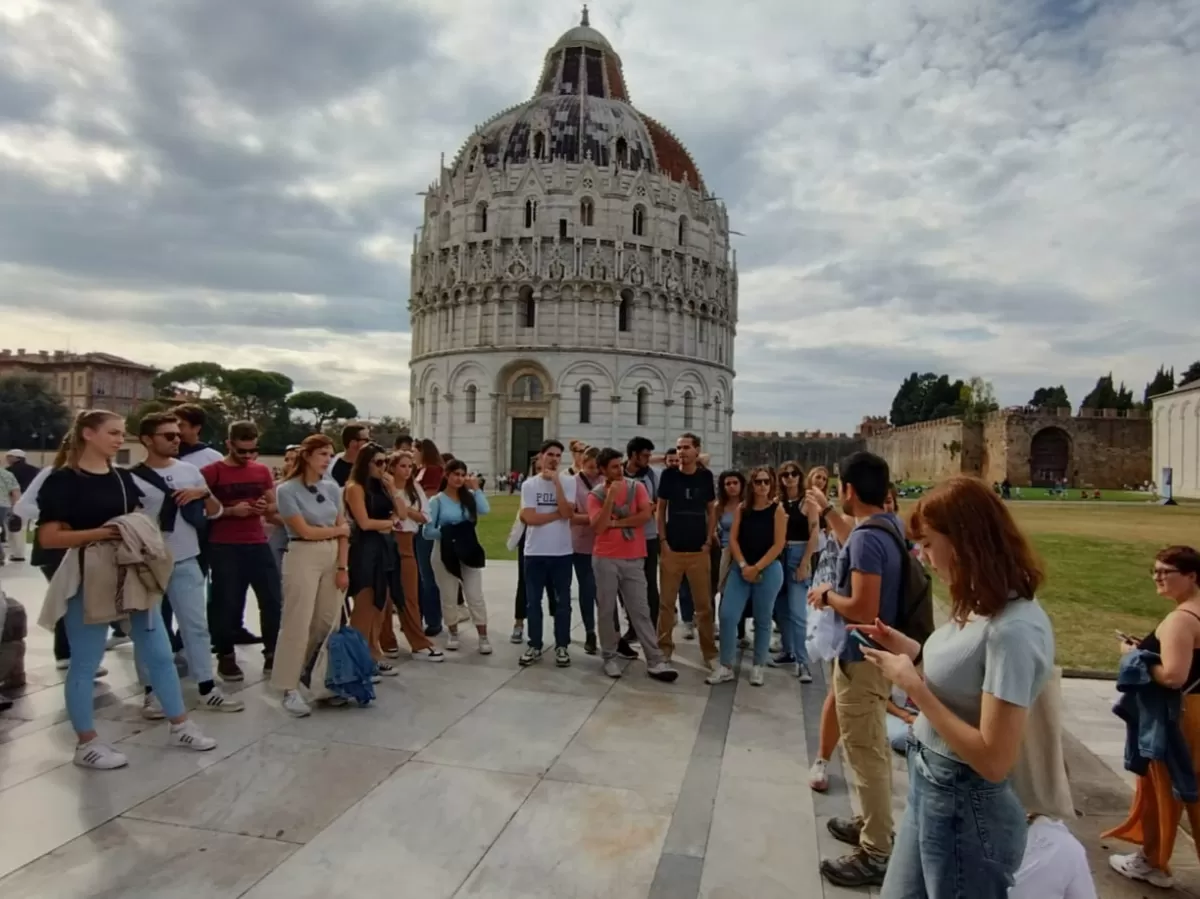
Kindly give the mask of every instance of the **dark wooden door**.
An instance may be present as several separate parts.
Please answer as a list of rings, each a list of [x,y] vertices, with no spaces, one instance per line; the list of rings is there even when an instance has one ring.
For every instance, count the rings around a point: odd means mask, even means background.
[[[510,469],[528,474],[532,472],[532,461],[539,451],[544,438],[544,420],[540,418],[512,418]]]

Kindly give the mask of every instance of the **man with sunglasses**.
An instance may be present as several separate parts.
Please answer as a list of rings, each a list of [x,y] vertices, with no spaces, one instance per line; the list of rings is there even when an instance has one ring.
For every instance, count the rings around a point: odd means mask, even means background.
[[[200,707],[212,711],[236,712],[245,708],[242,701],[226,697],[214,682],[210,646],[211,640],[206,614],[206,579],[198,561],[200,550],[198,528],[204,528],[207,518],[217,518],[222,510],[198,468],[177,458],[181,441],[179,422],[171,413],[152,413],[143,418],[139,427],[139,438],[147,453],[145,462],[131,469],[135,482],[143,494],[142,504],[145,513],[158,521],[174,560],[174,566],[163,602],[164,626],[170,630],[170,618],[176,618],[189,673],[199,685]],[[164,718],[162,706],[147,686],[143,706],[143,716],[153,720]],[[173,648],[179,648],[173,635]]]
[[[340,487],[344,488],[352,470],[359,453],[371,442],[370,431],[367,426],[356,423],[350,423],[343,427],[341,434],[341,439],[344,451],[336,456],[329,470],[329,475]]]
[[[230,424],[226,457],[201,470],[207,485],[225,510],[209,527],[208,548],[212,588],[208,619],[218,660],[218,675],[226,682],[244,681],[244,674],[238,665],[234,649],[237,636],[241,630],[247,589],[253,587],[258,603],[264,650],[264,674],[272,669],[282,605],[281,576],[268,542],[263,519],[277,512],[274,480],[268,467],[257,462],[259,432],[254,422],[240,421]]]

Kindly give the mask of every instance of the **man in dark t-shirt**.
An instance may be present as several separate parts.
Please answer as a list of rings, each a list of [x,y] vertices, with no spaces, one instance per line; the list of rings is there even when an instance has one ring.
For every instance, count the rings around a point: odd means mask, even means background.
[[[242,624],[247,589],[253,588],[259,607],[264,657],[264,672],[269,674],[272,668],[282,606],[281,576],[267,538],[263,519],[276,511],[274,481],[270,468],[255,461],[258,455],[258,429],[253,423],[244,421],[231,423],[226,457],[201,469],[206,483],[223,508],[221,516],[210,522],[208,530],[208,555],[212,584],[208,616],[221,679],[228,682],[242,681],[245,677],[236,660],[235,647],[244,628]]]
[[[685,433],[679,437],[676,446],[680,465],[663,469],[658,488],[657,517],[661,555],[661,592],[658,619],[659,644],[669,662],[674,648],[673,634],[676,618],[676,605],[681,582],[686,578],[690,588],[703,658],[709,665],[718,656],[714,638],[710,548],[715,526],[716,494],[712,474],[699,466],[700,439],[695,434]]]

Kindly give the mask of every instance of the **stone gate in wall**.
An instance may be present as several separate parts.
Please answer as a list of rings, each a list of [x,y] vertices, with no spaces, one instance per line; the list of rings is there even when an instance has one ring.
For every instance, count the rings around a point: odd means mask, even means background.
[[[1083,410],[1076,416],[1068,409],[1050,410],[1016,407],[992,413],[983,422],[966,422],[959,418],[947,418],[896,428],[870,429],[865,448],[886,458],[896,480],[929,483],[957,474],[972,474],[991,482],[1009,481],[1016,486],[1047,486],[1065,479],[1070,487],[1116,488],[1140,484],[1152,477],[1152,422],[1139,410]]]

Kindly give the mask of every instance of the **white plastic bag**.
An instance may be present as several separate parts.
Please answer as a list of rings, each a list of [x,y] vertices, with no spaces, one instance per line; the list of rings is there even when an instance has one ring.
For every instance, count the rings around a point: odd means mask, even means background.
[[[807,618],[806,646],[810,660],[829,661],[837,658],[844,647],[847,636],[845,621],[832,609],[810,609]],[[814,586],[827,583],[836,583],[837,561],[841,548],[834,536],[827,533],[822,534],[818,564],[812,580]]]

